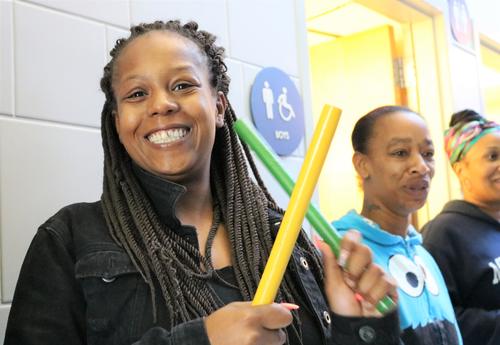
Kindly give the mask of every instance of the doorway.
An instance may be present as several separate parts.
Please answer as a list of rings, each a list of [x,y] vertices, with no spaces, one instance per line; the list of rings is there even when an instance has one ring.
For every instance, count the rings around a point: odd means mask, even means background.
[[[328,220],[337,219],[353,208],[360,211],[363,197],[351,160],[352,152],[350,136],[355,123],[360,117],[372,109],[382,105],[395,104],[409,107],[422,114],[429,124],[437,152],[442,152],[442,133],[444,125],[436,36],[436,16],[432,13],[423,13],[399,3],[397,7],[393,6],[395,2],[390,0],[368,1],[322,0],[306,0],[306,9],[311,78],[313,116],[316,120],[324,103],[329,103],[342,109],[342,116],[319,182],[319,204],[322,212]],[[417,228],[438,213],[449,198],[448,168],[444,154],[438,153],[436,157],[436,173],[427,204],[414,216],[413,223]]]

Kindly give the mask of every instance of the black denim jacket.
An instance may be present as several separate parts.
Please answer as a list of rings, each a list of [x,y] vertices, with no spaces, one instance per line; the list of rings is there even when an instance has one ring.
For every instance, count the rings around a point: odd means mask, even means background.
[[[118,345],[209,344],[202,319],[196,319],[168,330],[158,325],[168,324],[164,309],[159,309],[158,322],[154,324],[151,309],[150,290],[127,255],[110,237],[102,212],[100,202],[71,205],[63,209],[41,226],[32,242],[25,259],[17,285],[8,322],[5,341],[5,345],[56,345],[60,344],[83,345]],[[347,318],[329,313],[321,288],[311,271],[302,263],[308,258],[296,248],[290,267],[296,273],[315,319],[321,326],[322,335],[316,344],[399,344],[399,330],[396,312],[381,319],[367,318]]]

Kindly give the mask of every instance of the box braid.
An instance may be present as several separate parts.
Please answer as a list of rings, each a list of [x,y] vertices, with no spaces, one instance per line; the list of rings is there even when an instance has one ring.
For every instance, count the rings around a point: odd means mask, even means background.
[[[130,37],[118,40],[110,53],[111,59],[104,69],[101,86],[106,98],[102,113],[102,137],[104,153],[104,170],[103,193],[101,198],[103,210],[112,238],[125,250],[149,286],[153,302],[153,313],[156,320],[155,290],[158,285],[170,316],[170,327],[197,317],[206,316],[223,305],[204,280],[210,275],[200,267],[211,268],[210,255],[202,256],[197,249],[161,223],[131,169],[131,160],[119,140],[114,121],[116,102],[112,86],[115,62],[123,48],[136,37],[154,30],[162,30],[176,33],[194,42],[206,56],[210,77],[211,86],[227,95],[230,78],[227,74],[227,68],[223,61],[224,49],[215,45],[215,35],[199,30],[196,22],[189,22],[183,25],[178,21],[157,22],[132,26]],[[233,268],[241,294],[245,300],[252,300],[272,246],[274,237],[269,224],[269,208],[283,214],[264,185],[248,148],[238,137],[232,126],[236,117],[230,104],[224,115],[226,124],[217,130],[211,161],[211,179],[212,189],[231,243]],[[301,299],[296,283],[288,269],[279,290],[277,300],[295,302]],[[301,232],[298,243],[311,254],[313,270],[322,281],[322,269],[317,255],[306,235]],[[295,313],[291,329],[300,340],[301,336],[299,315]],[[248,162],[256,182],[249,176]]]

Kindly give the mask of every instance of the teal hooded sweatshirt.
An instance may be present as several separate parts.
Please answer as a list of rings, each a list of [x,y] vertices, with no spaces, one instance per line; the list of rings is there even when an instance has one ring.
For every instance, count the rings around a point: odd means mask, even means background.
[[[363,235],[363,243],[370,247],[373,253],[374,261],[396,280],[398,288],[398,304],[402,334],[402,338],[405,344],[462,345],[462,340],[445,282],[439,269],[433,258],[422,245],[422,236],[410,225],[407,236],[404,238],[381,229],[379,225],[352,210],[344,216],[331,224],[342,234],[353,228]]]

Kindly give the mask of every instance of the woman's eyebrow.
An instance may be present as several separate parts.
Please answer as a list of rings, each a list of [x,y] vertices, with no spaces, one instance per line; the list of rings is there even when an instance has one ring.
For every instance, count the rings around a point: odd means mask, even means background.
[[[423,141],[424,146],[425,145],[433,146],[434,145],[432,140],[427,138]]]
[[[127,81],[135,79],[144,80],[148,79],[147,78],[141,75],[135,74],[133,74],[128,76],[122,81]]]
[[[395,137],[397,138],[392,138],[389,142],[387,146],[393,146],[399,144],[407,144],[412,142],[412,139],[410,138],[401,138]]]

